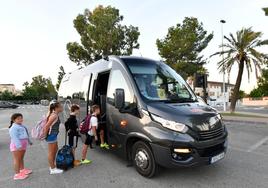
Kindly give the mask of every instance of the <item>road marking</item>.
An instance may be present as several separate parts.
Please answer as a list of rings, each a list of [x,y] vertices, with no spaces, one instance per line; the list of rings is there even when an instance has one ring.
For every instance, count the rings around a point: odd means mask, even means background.
[[[255,150],[262,145],[267,141],[268,141],[268,136],[265,137],[255,144],[250,147],[247,151],[247,152],[251,152]]]

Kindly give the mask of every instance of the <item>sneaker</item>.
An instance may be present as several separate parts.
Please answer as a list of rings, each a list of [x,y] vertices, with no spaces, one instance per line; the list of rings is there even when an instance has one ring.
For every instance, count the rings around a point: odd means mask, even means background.
[[[23,173],[18,173],[20,174],[15,174],[13,178],[15,180],[23,180],[29,177],[27,176],[29,175],[27,175]]]
[[[51,167],[50,169],[50,173],[51,175],[55,174],[59,174],[63,173],[63,170],[56,168],[52,169]]]
[[[85,160],[81,160],[81,164],[88,164],[92,163],[92,161],[87,159],[83,159]]]
[[[26,169],[20,170],[20,173],[22,173],[26,175],[28,175],[32,173],[32,170],[28,169],[24,168]]]
[[[102,144],[100,144],[100,146],[101,148],[109,150],[110,149],[108,144],[106,143]]]

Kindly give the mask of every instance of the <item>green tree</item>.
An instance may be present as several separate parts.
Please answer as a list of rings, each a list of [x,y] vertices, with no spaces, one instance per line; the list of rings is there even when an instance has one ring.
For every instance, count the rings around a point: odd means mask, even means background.
[[[13,100],[15,96],[13,93],[6,90],[0,93],[0,100]]]
[[[62,80],[65,74],[66,74],[63,66],[60,66],[60,69],[58,73],[58,81],[57,79],[56,89],[58,90],[60,86]]]
[[[41,99],[41,98],[38,93],[36,88],[29,86],[25,87],[25,88],[22,93],[23,99],[26,100],[36,101]]]
[[[77,64],[78,66],[83,65],[87,65],[96,61],[109,55],[131,55],[134,48],[139,48],[138,38],[140,34],[138,30],[138,27],[122,25],[123,17],[116,8],[109,6],[105,7],[99,6],[91,12],[87,8],[84,12],[84,14],[79,14],[74,21],[74,26],[81,38],[80,39],[81,45],[77,42],[71,42],[67,44],[67,49],[70,60]]]
[[[264,13],[265,11],[265,16],[268,16],[268,7],[264,8],[263,9]]]
[[[260,88],[254,88],[250,93],[250,97],[254,98],[258,98],[263,96],[263,94]]]
[[[257,48],[268,44],[268,40],[261,40],[262,32],[256,32],[252,31],[252,28],[244,28],[241,30],[236,32],[236,37],[232,34],[228,37],[224,36],[227,43],[220,45],[220,48],[224,47],[226,49],[223,51],[221,51],[214,54],[212,56],[216,55],[220,55],[227,54],[225,58],[218,63],[218,67],[220,71],[227,70],[228,74],[230,72],[234,64],[238,63],[238,72],[234,89],[232,94],[230,110],[233,112],[235,111],[236,103],[239,96],[239,91],[243,73],[245,67],[248,74],[248,78],[250,78],[250,74],[254,68],[257,76],[260,70],[262,65],[268,64],[268,55],[258,51]]]
[[[268,69],[263,69],[262,71],[262,75],[263,76],[259,77],[258,82],[258,89],[259,87],[262,92],[262,96],[268,96]]]
[[[259,97],[268,96],[268,69],[263,69],[262,72],[262,76],[258,78],[258,87],[252,90],[250,94],[251,97]]]
[[[197,18],[190,17],[186,17],[183,21],[183,23],[169,28],[166,37],[163,39],[157,39],[156,43],[160,55],[164,60],[168,64],[174,68],[178,73],[186,79],[187,77],[192,76],[197,72],[201,72],[204,71],[203,65],[207,62],[200,53],[205,49],[213,37],[213,33],[209,34],[203,29],[203,24],[199,22]]]
[[[246,95],[246,93],[242,90],[240,90],[239,93],[239,99],[243,99]]]
[[[57,94],[57,93],[53,84],[50,78],[44,78],[43,76],[39,75],[37,76],[32,78],[32,82],[30,84],[27,82],[24,83],[25,88],[23,91],[23,97],[27,100],[35,100],[48,99],[55,98]]]

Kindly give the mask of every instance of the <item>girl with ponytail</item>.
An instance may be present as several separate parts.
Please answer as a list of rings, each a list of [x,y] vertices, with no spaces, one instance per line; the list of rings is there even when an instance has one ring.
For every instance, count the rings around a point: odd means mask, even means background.
[[[46,140],[48,144],[48,160],[50,172],[50,174],[58,174],[63,172],[63,171],[57,168],[56,169],[55,160],[58,149],[57,138],[59,132],[60,122],[59,115],[63,110],[62,105],[58,102],[53,102],[55,103],[51,103],[49,107],[49,111],[47,117],[47,122],[45,126],[45,134],[47,135]]]

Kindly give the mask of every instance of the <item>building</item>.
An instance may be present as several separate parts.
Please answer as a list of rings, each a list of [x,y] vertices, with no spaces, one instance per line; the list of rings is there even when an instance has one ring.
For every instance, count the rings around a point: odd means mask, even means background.
[[[6,91],[8,91],[14,94],[16,94],[16,92],[15,85],[13,84],[0,84],[0,93]]]
[[[208,81],[208,85],[207,90],[209,98],[214,100],[218,100],[222,98],[223,96],[223,84],[222,82],[212,81]],[[230,96],[231,98],[232,90],[233,90],[235,85],[234,84],[226,83],[225,84],[225,88],[226,98],[229,99],[225,101],[229,101]]]
[[[208,81],[207,84],[208,104],[214,105],[223,104],[223,84],[222,82],[212,81]],[[232,91],[233,90],[235,85],[234,84],[226,83],[225,84],[225,101],[228,102],[231,97]],[[187,83],[191,86],[192,90],[194,88],[195,93],[199,96],[204,96],[203,88],[194,87],[194,83],[193,78],[189,77],[187,80]]]

